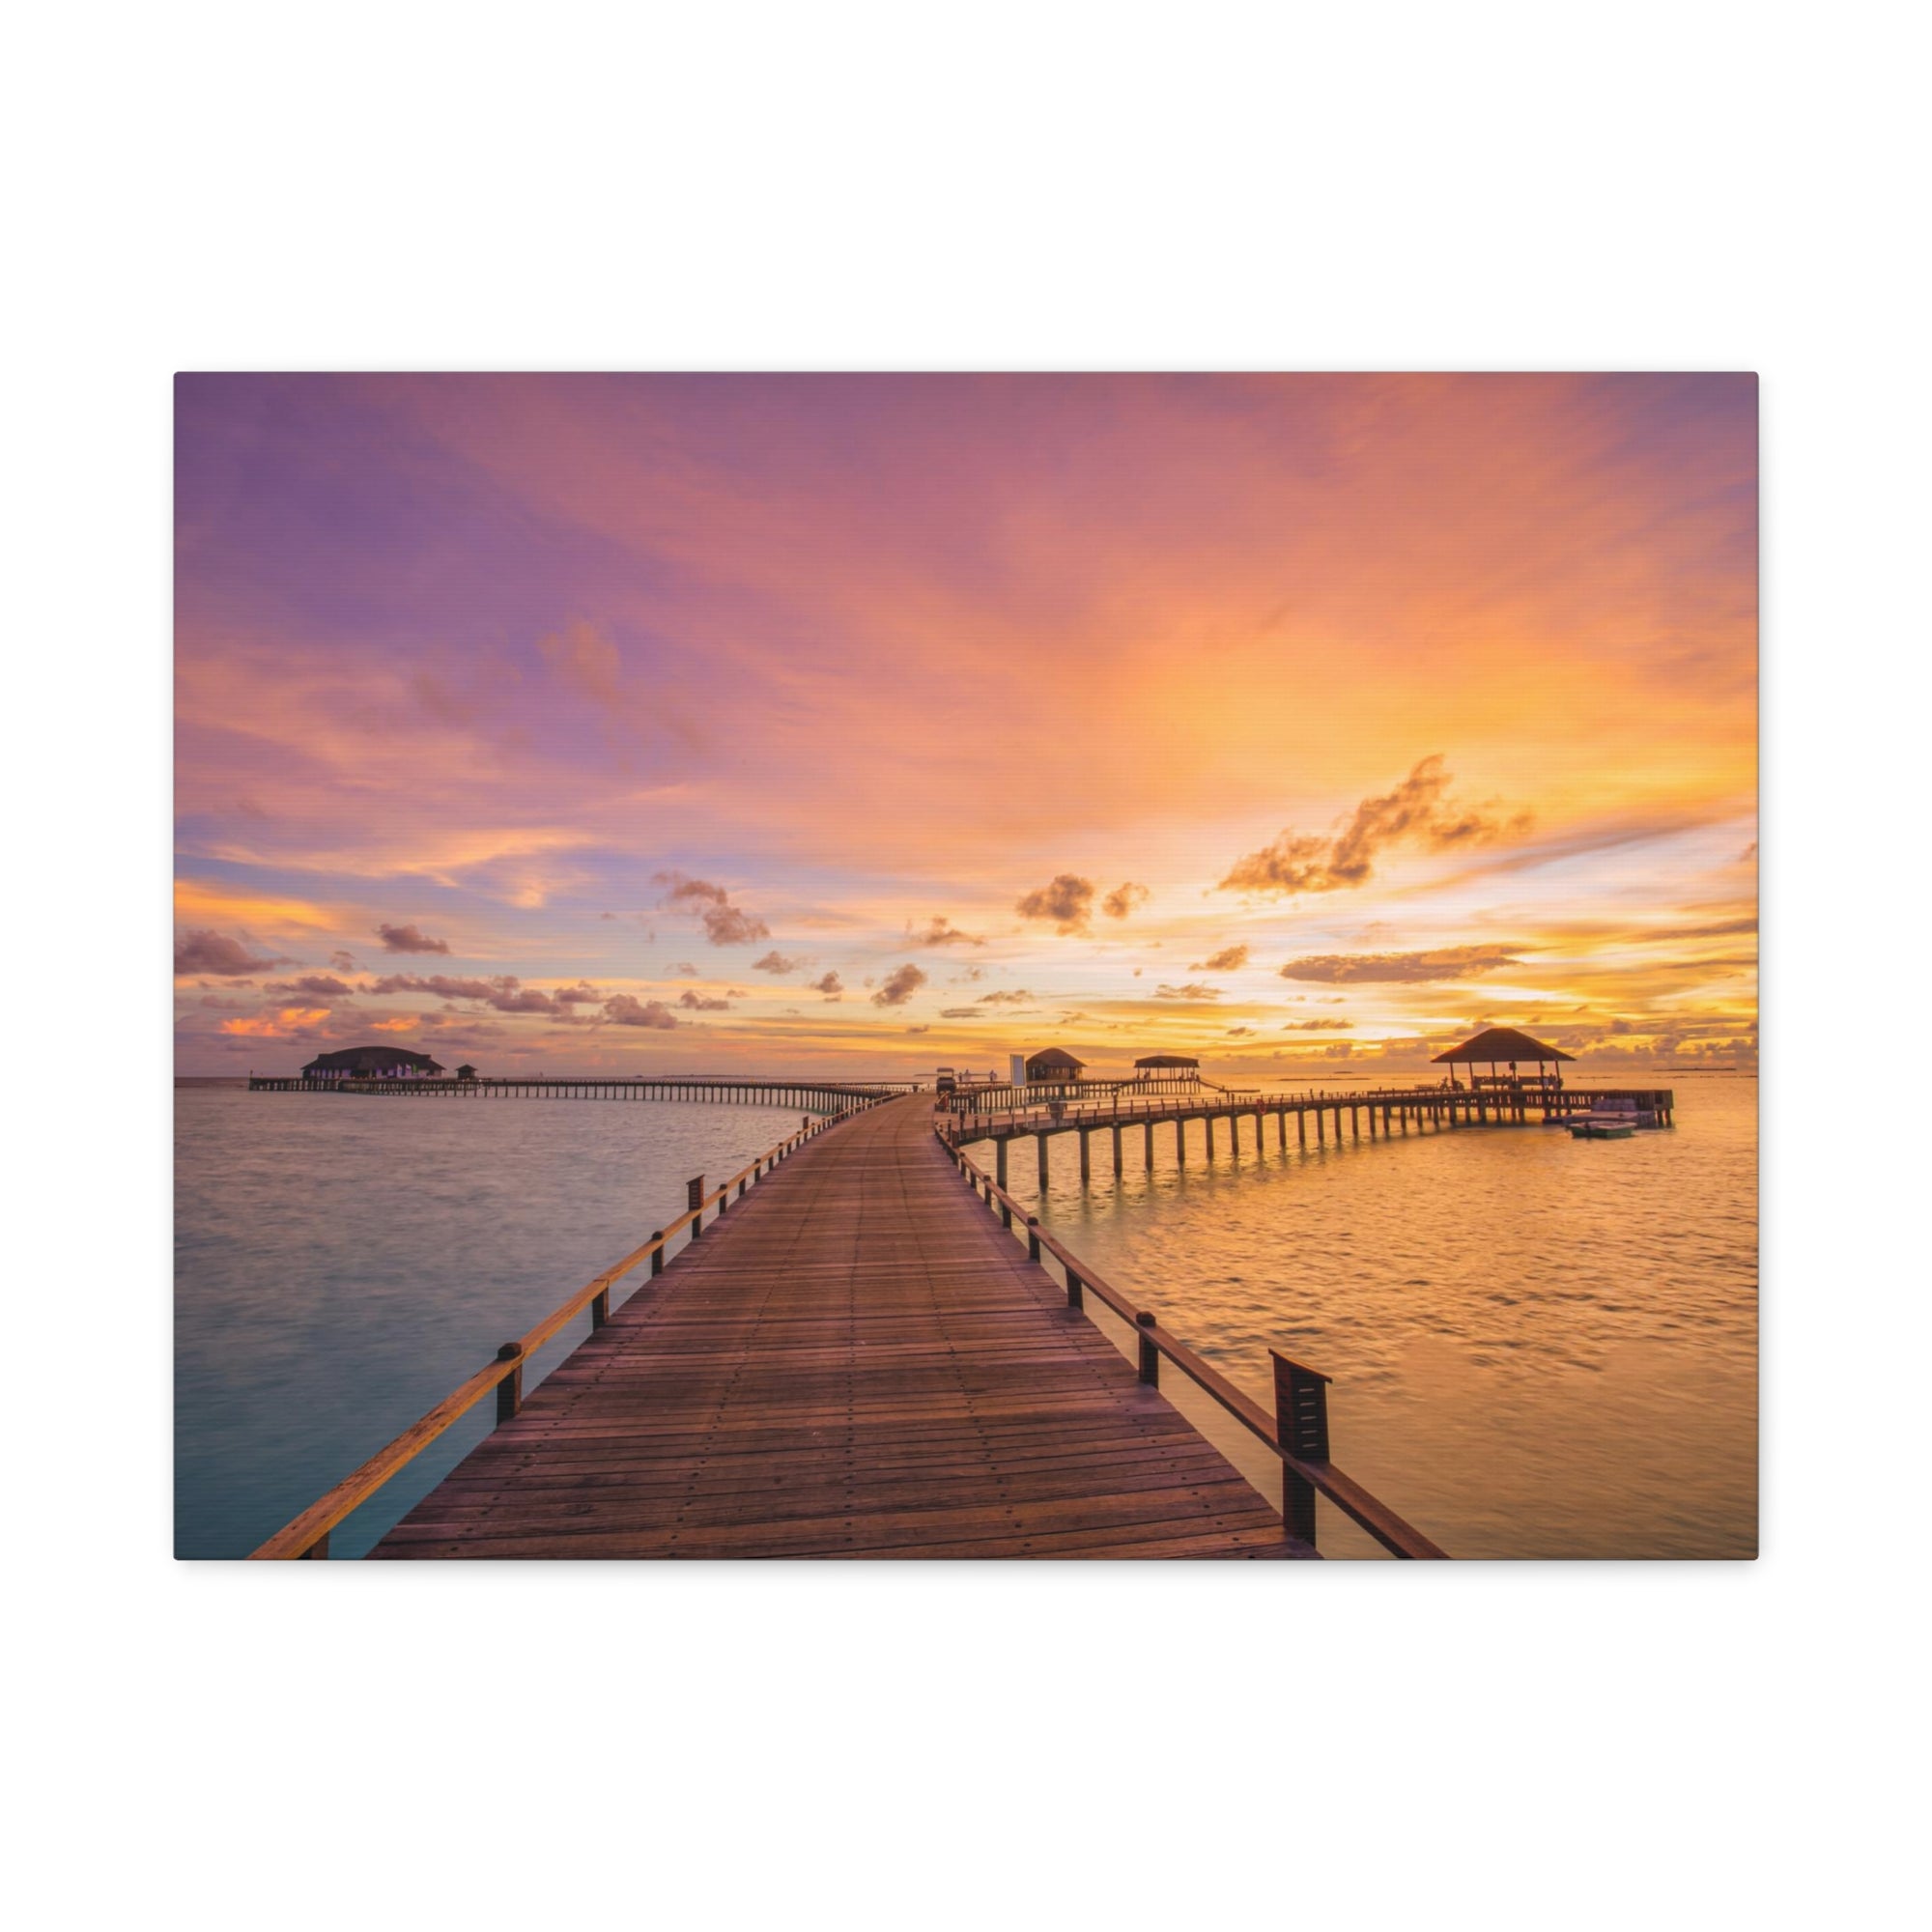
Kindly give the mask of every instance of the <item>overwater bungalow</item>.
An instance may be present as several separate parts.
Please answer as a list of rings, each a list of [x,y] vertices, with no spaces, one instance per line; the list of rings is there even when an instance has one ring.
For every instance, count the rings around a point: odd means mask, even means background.
[[[1574,1057],[1515,1028],[1491,1027],[1435,1058],[1432,1064],[1449,1065],[1453,1083],[1457,1066],[1468,1065],[1471,1086],[1519,1087],[1532,1083],[1539,1088],[1561,1088],[1560,1064],[1574,1062]],[[1537,1066],[1535,1076],[1523,1076],[1519,1068],[1530,1063]],[[1487,1080],[1474,1070],[1481,1065],[1489,1067]]]
[[[428,1078],[443,1074],[444,1067],[429,1056],[394,1046],[365,1045],[320,1055],[301,1068],[301,1077],[306,1080],[333,1080]]]
[[[1028,1057],[1023,1065],[1028,1083],[1065,1083],[1079,1081],[1086,1064],[1063,1049],[1055,1047],[1042,1050]]]

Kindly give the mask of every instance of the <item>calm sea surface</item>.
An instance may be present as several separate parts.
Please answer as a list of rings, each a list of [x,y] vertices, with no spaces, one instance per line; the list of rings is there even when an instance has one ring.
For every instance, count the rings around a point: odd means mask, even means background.
[[[685,1180],[701,1173],[717,1183],[799,1127],[799,1112],[759,1107],[572,1100],[404,1101],[185,1087],[176,1090],[176,1551],[182,1557],[243,1556],[592,1277],[685,1209]],[[483,1436],[495,1416],[488,1399],[333,1535],[332,1555],[359,1555]],[[587,1317],[537,1355],[526,1387],[587,1334]]]
[[[1335,1459],[1457,1556],[1733,1556],[1752,1553],[1756,1535],[1756,1092],[1747,1076],[1677,1075],[1678,1127],[1619,1143],[1581,1142],[1543,1127],[1418,1135],[1304,1151],[1267,1132],[1264,1152],[1203,1159],[1197,1125],[1186,1170],[1175,1168],[1172,1128],[1158,1132],[1154,1173],[1144,1174],[1136,1129],[1118,1183],[1106,1137],[1095,1138],[1093,1185],[1082,1191],[1073,1139],[1054,1141],[1045,1216],[1067,1243],[1271,1406],[1270,1346],[1328,1373]],[[177,1551],[184,1556],[242,1556],[582,1284],[682,1209],[687,1178],[730,1174],[799,1125],[793,1111],[672,1103],[369,1101],[194,1088],[177,1090]],[[336,1535],[336,1554],[358,1554],[479,1439],[493,1412],[487,1402]],[[1185,1386],[1169,1391],[1270,1494],[1269,1464]],[[1321,1545],[1333,1556],[1379,1552],[1323,1504]],[[1014,1191],[1032,1193],[1032,1158],[1013,1159]],[[546,1370],[579,1339],[576,1327],[537,1359]]]
[[[1044,1219],[1066,1244],[1272,1409],[1271,1347],[1328,1375],[1333,1459],[1455,1556],[1707,1557],[1755,1553],[1757,1469],[1757,1081],[1748,1075],[1673,1074],[1677,1126],[1617,1142],[1577,1141],[1558,1127],[1473,1129],[1299,1149],[1292,1122],[1285,1154],[1271,1122],[1257,1159],[1250,1122],[1236,1161],[1221,1128],[1216,1162],[1205,1162],[1199,1124],[1191,1130],[1188,1168],[1176,1170],[1173,1128],[1157,1129],[1154,1174],[1145,1174],[1141,1130],[1125,1130],[1125,1175],[1114,1180],[1110,1136],[1093,1140],[1094,1183],[1082,1191],[1075,1138],[1054,1139]],[[1177,1399],[1259,1483],[1279,1482],[1210,1403]],[[1356,1528],[1323,1503],[1318,1532],[1328,1554],[1379,1554]],[[1034,1195],[1033,1148],[1017,1145],[1011,1158],[1012,1192]]]

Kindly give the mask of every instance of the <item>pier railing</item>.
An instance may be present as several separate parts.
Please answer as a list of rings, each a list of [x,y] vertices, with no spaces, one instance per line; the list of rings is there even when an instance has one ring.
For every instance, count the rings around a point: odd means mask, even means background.
[[[1161,1359],[1166,1359],[1255,1437],[1282,1465],[1282,1514],[1286,1533],[1314,1546],[1316,1539],[1315,1497],[1322,1494],[1384,1548],[1400,1558],[1445,1558],[1447,1553],[1332,1463],[1329,1457],[1326,1392],[1331,1378],[1272,1350],[1277,1410],[1273,1416],[1161,1324],[1158,1317],[1111,1285],[1046,1230],[1023,1203],[1003,1188],[942,1132],[935,1136],[967,1183],[1025,1244],[1034,1261],[1049,1254],[1062,1267],[1069,1306],[1082,1310],[1090,1293],[1128,1324],[1137,1337],[1140,1380],[1157,1386]]]
[[[1008,1111],[1046,1105],[1053,1101],[1094,1102],[1100,1096],[1122,1094],[1142,1096],[1158,1094],[1185,1094],[1203,1091],[1221,1093],[1243,1091],[1221,1088],[1191,1075],[1143,1075],[1121,1080],[1037,1081],[1019,1084],[995,1082],[958,1087],[940,1098],[940,1105],[959,1114]]]
[[[1317,1089],[1278,1093],[1214,1088],[1204,1082],[1185,1093],[1144,1096],[1123,1090],[1073,1100],[1050,1096],[1007,1109],[934,1109],[950,1141],[957,1143],[1018,1133],[1115,1127],[1211,1117],[1337,1113],[1346,1110],[1445,1108],[1461,1122],[1503,1122],[1536,1110],[1547,1120],[1568,1119],[1606,1100],[1629,1099],[1670,1116],[1674,1109],[1673,1090],[1540,1086],[1528,1080],[1515,1084],[1486,1081],[1477,1087],[1442,1085],[1397,1088]]]
[[[1184,1093],[1147,1096],[1122,1094],[1111,1097],[1065,1101],[1051,1098],[1003,1110],[983,1110],[946,1115],[949,1136],[964,1142],[1003,1131],[1026,1130],[1044,1125],[1054,1129],[1121,1126],[1235,1113],[1276,1112],[1389,1102],[1450,1101],[1448,1090],[1386,1090],[1330,1093],[1325,1090],[1289,1095],[1264,1095],[1257,1090],[1229,1090],[1201,1083]]]
[[[516,1415],[524,1398],[524,1370],[536,1351],[587,1311],[593,1333],[609,1321],[612,1286],[647,1261],[652,1277],[662,1273],[668,1243],[688,1227],[693,1240],[702,1236],[705,1214],[715,1209],[714,1220],[804,1143],[877,1101],[867,1099],[804,1127],[782,1140],[713,1190],[704,1190],[701,1177],[690,1183],[688,1210],[653,1233],[646,1242],[596,1276],[517,1340],[502,1344],[494,1359],[252,1552],[250,1560],[327,1558],[330,1532],[494,1390],[499,1426]]]
[[[896,1081],[856,1083],[782,1077],[606,1075],[419,1076],[262,1075],[249,1073],[249,1092],[327,1094],[363,1097],[459,1097],[471,1099],[520,1097],[565,1097],[614,1100],[677,1100],[763,1104],[835,1113],[848,1104],[921,1091],[923,1082]]]

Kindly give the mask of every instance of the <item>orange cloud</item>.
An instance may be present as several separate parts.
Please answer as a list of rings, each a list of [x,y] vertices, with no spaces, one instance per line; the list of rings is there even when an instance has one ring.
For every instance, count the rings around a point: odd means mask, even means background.
[[[281,1038],[292,1037],[301,1029],[317,1025],[330,1018],[328,1008],[283,1008],[272,1013],[228,1019],[221,1022],[219,1031],[232,1036]]]
[[[840,1059],[932,1057],[948,1032],[907,1044],[901,1009],[834,993],[884,981],[913,946],[1122,1034],[1191,1025],[1184,981],[1237,952],[1348,982],[1359,1037],[1419,1038],[1468,999],[1632,1026],[1619,1039],[1733,1038],[1756,1001],[1751,948],[1701,930],[1747,918],[1756,772],[1755,388],[1747,377],[202,379],[184,388],[177,725],[181,928],[314,970],[385,924],[446,938],[453,978],[504,973],[631,1001],[595,1024],[525,988],[496,1053]],[[778,986],[687,1030],[659,998],[691,933],[812,972],[810,1016],[777,1014]],[[1217,1000],[1214,1025],[1283,1034],[1297,983],[1268,978],[1270,1001]],[[1023,694],[983,724],[960,704],[1024,667]],[[368,531],[385,530],[425,567],[398,571]],[[215,1022],[197,1008],[182,1017],[185,1056]]]
[[[277,895],[235,890],[210,882],[184,877],[175,881],[174,897],[176,919],[184,924],[211,925],[220,923],[273,929],[303,928],[326,932],[337,928],[333,915],[308,901]]]

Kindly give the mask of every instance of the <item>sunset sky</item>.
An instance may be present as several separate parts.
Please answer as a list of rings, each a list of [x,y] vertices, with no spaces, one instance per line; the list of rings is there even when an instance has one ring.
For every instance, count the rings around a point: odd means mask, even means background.
[[[490,1071],[817,1068],[907,1076],[947,1065],[1004,1071],[1009,1051],[1059,1043],[1105,1074],[1164,1049],[1246,1080],[1416,1066],[1482,1023],[1516,1023],[1584,1057],[1754,1065],[1756,1031],[1756,381],[1750,377],[187,377],[178,380],[176,1012],[179,1072],[291,1071],[321,1049],[388,1039]]]

